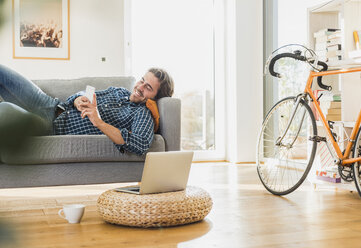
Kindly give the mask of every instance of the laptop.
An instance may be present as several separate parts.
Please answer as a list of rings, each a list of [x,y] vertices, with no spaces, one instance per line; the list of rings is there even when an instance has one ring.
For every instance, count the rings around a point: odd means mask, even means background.
[[[174,151],[170,152],[147,152],[142,177],[140,185],[117,188],[115,189],[116,191],[142,195],[143,194],[161,193],[184,190],[187,184],[193,156],[193,151]]]

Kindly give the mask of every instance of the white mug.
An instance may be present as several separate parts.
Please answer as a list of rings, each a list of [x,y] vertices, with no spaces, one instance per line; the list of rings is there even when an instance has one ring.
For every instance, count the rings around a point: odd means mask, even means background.
[[[70,205],[64,205],[63,208],[58,211],[58,215],[64,219],[65,219],[70,223],[74,224],[76,223],[80,223],[80,221],[84,213],[85,205],[81,204],[72,204]],[[64,213],[64,217],[63,215]]]

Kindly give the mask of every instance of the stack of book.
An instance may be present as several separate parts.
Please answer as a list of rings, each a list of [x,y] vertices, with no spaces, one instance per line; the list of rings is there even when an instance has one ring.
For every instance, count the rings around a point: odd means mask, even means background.
[[[333,101],[329,102],[326,116],[326,120],[335,121],[341,121],[341,102],[339,101]]]
[[[319,60],[329,62],[335,61],[342,60],[344,55],[343,52],[341,45],[341,33],[340,29],[328,28],[324,29],[322,29],[314,33],[315,43],[315,51],[319,58]]]
[[[334,183],[339,183],[341,182],[341,178],[338,173],[338,169],[336,168],[330,168],[323,171],[316,170],[317,179]]]
[[[323,91],[322,93],[322,97],[320,99],[320,106],[322,111],[325,115],[326,120],[333,121],[341,121],[341,95],[330,92]]]

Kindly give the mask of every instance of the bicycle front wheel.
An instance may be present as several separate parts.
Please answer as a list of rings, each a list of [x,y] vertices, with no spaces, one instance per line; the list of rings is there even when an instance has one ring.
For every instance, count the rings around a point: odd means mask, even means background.
[[[257,169],[260,180],[268,191],[276,195],[283,195],[291,193],[299,187],[308,175],[315,156],[317,143],[308,139],[311,136],[317,136],[317,130],[314,116],[308,104],[302,100],[297,104],[296,97],[287,97],[274,105],[267,115],[263,123],[261,131],[259,136],[257,148]]]
[[[352,165],[352,167],[353,175],[356,188],[360,196],[361,196],[361,162],[357,162]],[[353,157],[355,158],[361,156],[361,128],[359,128],[356,138],[353,150]]]

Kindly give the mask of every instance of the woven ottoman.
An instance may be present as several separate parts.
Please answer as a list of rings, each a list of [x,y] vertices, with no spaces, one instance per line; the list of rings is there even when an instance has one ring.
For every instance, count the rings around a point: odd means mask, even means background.
[[[204,219],[210,211],[212,207],[212,200],[209,194],[204,190],[198,187],[189,186],[183,191],[154,194],[140,195],[118,192],[114,190],[109,190],[100,195],[97,202],[98,212],[106,222],[120,225],[140,227],[155,227],[176,226],[196,222]]]

